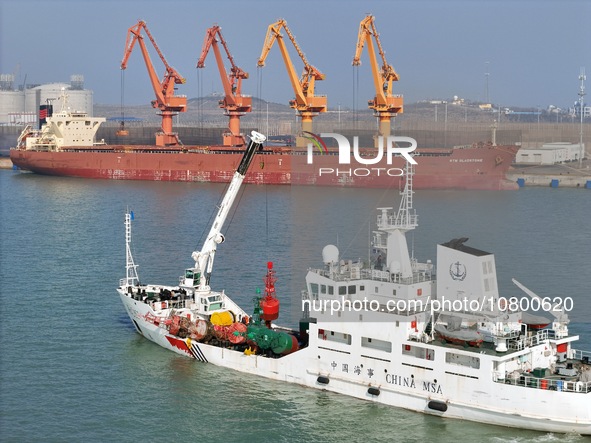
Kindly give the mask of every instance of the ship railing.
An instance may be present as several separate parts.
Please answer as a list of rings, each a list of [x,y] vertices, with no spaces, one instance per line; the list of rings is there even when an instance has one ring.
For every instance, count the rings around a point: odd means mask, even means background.
[[[372,243],[373,247],[379,249],[386,249],[387,247],[387,241],[384,239],[374,237],[374,241]]]
[[[381,215],[378,215],[377,220],[377,224],[378,228],[387,228],[404,227],[410,225],[418,225],[418,214],[409,214],[403,211],[398,211],[397,215],[389,215],[385,217]]]
[[[519,339],[509,341],[508,344],[509,349],[515,351],[521,351],[527,347],[536,346],[549,339],[549,335],[547,330],[540,330],[537,334],[529,336],[524,336]],[[518,332],[515,333],[518,334]]]
[[[413,284],[434,280],[431,272],[427,269],[417,269],[413,273],[412,277],[402,277],[400,273],[389,273],[391,272],[375,269],[363,268],[356,266],[352,266],[338,272],[332,272],[326,269],[314,269],[310,268],[309,270],[322,276],[330,278],[336,281],[347,281],[361,279],[366,279],[375,281],[401,283],[402,284]]]
[[[513,341],[519,338],[520,334],[520,330],[510,330],[506,331],[505,330],[501,331],[493,332],[491,335],[494,337],[502,339],[511,340]]]
[[[591,352],[573,349],[571,350],[572,354],[572,358],[576,360],[586,361],[587,363],[591,363]]]
[[[540,378],[533,376],[522,375],[514,379],[510,378],[501,379],[495,376],[494,381],[498,383],[507,384],[537,389],[559,391],[563,392],[584,393],[591,393],[591,382],[586,382],[570,380],[564,380],[552,378]]]

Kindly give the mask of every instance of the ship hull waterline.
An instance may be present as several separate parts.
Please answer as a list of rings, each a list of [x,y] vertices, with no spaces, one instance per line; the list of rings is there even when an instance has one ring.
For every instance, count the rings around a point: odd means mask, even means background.
[[[193,152],[189,149],[163,152],[147,146],[137,147],[110,146],[103,149],[66,148],[60,151],[41,151],[14,149],[9,153],[13,164],[21,169],[44,175],[65,176],[102,179],[226,183],[231,180],[233,172],[242,157],[242,152],[215,152],[207,151]],[[393,157],[390,165],[385,157],[378,163],[371,165],[358,163],[352,159],[351,164],[338,164],[338,155],[313,155],[313,164],[308,164],[305,152],[294,153],[288,150],[257,153],[250,171],[246,174],[245,183],[283,185],[309,185],[376,188],[401,188],[404,184],[404,158]],[[416,157],[417,165],[414,180],[414,189],[456,189],[495,190],[518,189],[517,184],[506,179],[506,173],[515,156],[516,147],[490,147],[444,150],[425,150]]]
[[[489,402],[478,406],[449,398],[439,393],[388,383],[388,376],[384,380],[358,381],[350,377],[337,377],[324,367],[331,356],[320,347],[309,346],[289,355],[278,358],[250,355],[230,349],[180,338],[164,333],[162,328],[144,319],[153,312],[149,305],[132,299],[120,289],[119,294],[123,304],[138,333],[158,345],[185,357],[250,374],[312,388],[325,390],[387,405],[446,418],[462,419],[487,424],[545,432],[572,433],[591,436],[591,425],[588,420],[576,420],[568,421],[551,420],[528,413],[528,406],[533,402],[550,405],[562,405],[564,393],[549,390],[527,389],[527,396],[522,396],[524,387],[494,383],[495,391],[490,393]],[[375,370],[376,374],[383,373],[395,374],[403,380],[415,375],[409,367],[396,362],[384,363],[384,370]],[[581,393],[576,406],[569,397],[569,406],[582,411],[589,410],[587,395]],[[483,385],[477,380],[466,379],[462,391],[482,391]],[[454,376],[431,373],[427,376],[440,378],[439,385],[454,385]],[[432,400],[448,405],[445,412],[430,409],[428,405]],[[327,384],[321,383],[318,378],[325,374],[331,381]],[[377,388],[381,394],[373,395],[367,391],[371,387]],[[317,331],[310,330],[310,337]],[[513,399],[510,405],[507,399]]]

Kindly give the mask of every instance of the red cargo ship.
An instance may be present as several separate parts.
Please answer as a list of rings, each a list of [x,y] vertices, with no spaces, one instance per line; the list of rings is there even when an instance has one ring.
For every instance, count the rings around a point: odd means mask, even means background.
[[[243,154],[243,149],[217,146],[185,146],[165,148],[145,145],[109,145],[94,142],[95,133],[105,118],[89,117],[85,114],[62,111],[51,116],[41,130],[34,130],[30,127],[25,128],[18,140],[18,145],[9,152],[14,165],[21,169],[47,175],[110,179],[210,182],[229,182]],[[392,164],[387,164],[386,156],[374,165],[361,164],[352,159],[349,165],[338,164],[338,153],[336,149],[323,153],[314,153],[312,164],[308,164],[307,150],[295,148],[267,148],[259,151],[245,179],[246,183],[267,184],[341,186],[381,188],[400,188],[404,182],[404,157],[392,157]],[[518,185],[506,179],[506,172],[514,160],[518,147],[480,144],[448,149],[416,148],[414,189],[467,189],[490,190],[516,189]],[[370,159],[376,156],[376,149],[359,149],[360,156]]]

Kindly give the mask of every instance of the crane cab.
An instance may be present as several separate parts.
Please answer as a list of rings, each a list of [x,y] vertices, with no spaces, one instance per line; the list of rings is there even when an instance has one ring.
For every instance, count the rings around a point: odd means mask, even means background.
[[[195,288],[199,286],[201,278],[201,273],[197,269],[193,268],[187,268],[185,272],[184,276],[181,276],[180,280],[180,285],[183,287]]]

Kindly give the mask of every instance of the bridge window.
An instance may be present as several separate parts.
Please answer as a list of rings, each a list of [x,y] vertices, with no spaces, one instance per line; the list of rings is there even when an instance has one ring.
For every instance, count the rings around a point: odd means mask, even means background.
[[[446,352],[446,363],[459,365],[461,366],[470,367],[476,369],[480,369],[480,358],[468,355],[464,355],[450,352]]]
[[[361,343],[362,347],[370,348],[379,350],[387,352],[392,352],[392,342],[376,339],[377,338],[362,337]]]
[[[412,356],[416,358],[424,359],[429,360],[434,360],[435,354],[435,350],[433,349],[416,346],[408,344],[402,344],[402,354],[405,355]]]
[[[351,343],[351,336],[350,334],[338,332],[330,330],[322,329],[318,329],[318,339],[330,341],[350,345]]]

